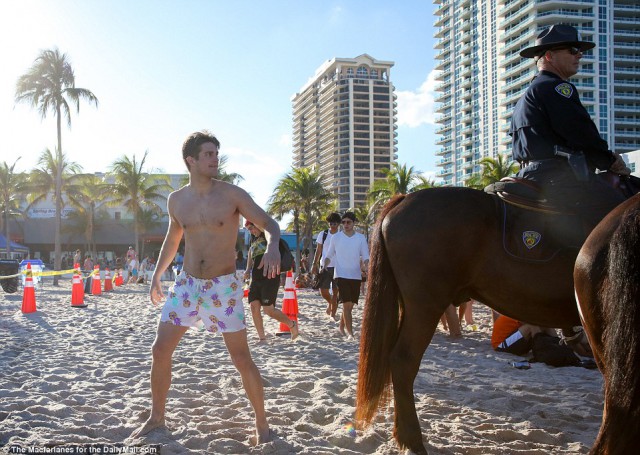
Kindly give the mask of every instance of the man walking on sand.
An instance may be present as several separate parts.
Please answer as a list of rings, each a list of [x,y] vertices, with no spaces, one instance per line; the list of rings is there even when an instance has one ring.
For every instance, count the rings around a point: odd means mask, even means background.
[[[171,381],[172,355],[180,340],[189,327],[201,322],[209,333],[221,333],[232,361],[241,376],[243,386],[255,413],[255,435],[250,442],[256,444],[268,442],[271,438],[264,407],[264,395],[261,375],[252,359],[247,342],[242,283],[235,270],[236,242],[240,215],[251,220],[266,232],[267,245],[259,267],[265,276],[272,278],[280,274],[279,225],[259,207],[245,191],[234,185],[217,180],[219,160],[219,140],[204,130],[190,135],[183,144],[182,154],[190,175],[189,184],[170,194],[168,201],[169,225],[151,282],[150,297],[153,304],[165,301],[152,350],[151,384],[152,406],[150,418],[131,435],[135,438],[165,424],[165,405]],[[184,233],[184,266],[165,300],[159,279],[175,256]]]
[[[323,265],[323,269],[329,266],[332,259],[334,264],[334,277],[337,284],[339,295],[338,299],[343,305],[343,312],[339,324],[339,330],[342,335],[346,335],[348,339],[353,339],[352,309],[358,302],[363,271],[367,269],[369,260],[369,251],[365,236],[355,231],[356,215],[352,212],[346,212],[342,217],[341,221],[343,230],[332,236],[329,243],[327,253]]]
[[[312,273],[319,275],[318,287],[322,296],[327,302],[327,307],[326,311],[327,315],[337,321],[338,295],[337,286],[334,279],[334,268],[331,258],[324,272],[320,274],[319,269],[323,267],[326,254],[331,237],[337,233],[341,220],[340,214],[334,212],[327,216],[326,220],[330,227],[317,235],[317,245],[313,261],[312,269]]]

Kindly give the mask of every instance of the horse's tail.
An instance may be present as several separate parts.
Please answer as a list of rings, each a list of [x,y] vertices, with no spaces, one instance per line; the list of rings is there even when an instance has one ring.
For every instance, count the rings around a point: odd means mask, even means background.
[[[399,195],[389,201],[383,208],[379,216],[371,237],[371,250],[368,274],[368,288],[362,324],[356,400],[355,420],[359,428],[366,428],[375,416],[378,408],[388,403],[390,396],[390,352],[396,342],[400,318],[399,314],[398,287],[387,253],[383,235],[383,223],[388,212],[402,202],[405,196]]]
[[[626,211],[610,241],[607,265],[607,270],[601,289],[602,311],[606,324],[603,335],[604,343],[604,356],[607,381],[605,385],[605,397],[607,405],[604,425],[610,426],[605,433],[611,436],[607,441],[598,441],[609,448],[602,453],[626,453],[624,448],[636,447],[638,433],[640,429],[640,354],[640,207]]]

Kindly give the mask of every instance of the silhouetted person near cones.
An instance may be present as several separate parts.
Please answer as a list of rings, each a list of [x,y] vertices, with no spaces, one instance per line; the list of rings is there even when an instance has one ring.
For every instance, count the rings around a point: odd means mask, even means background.
[[[341,219],[340,214],[333,212],[326,219],[329,225],[328,229],[323,231],[318,234],[316,240],[317,244],[312,267],[312,273],[319,275],[318,287],[322,296],[327,302],[326,314],[337,321],[338,295],[338,290],[334,278],[334,266],[333,261],[329,260],[328,266],[324,268],[324,272],[320,274],[319,270],[324,267],[324,261],[331,237],[336,234],[339,230]]]
[[[342,217],[342,230],[331,237],[323,266],[327,268],[332,259],[334,264],[334,277],[336,281],[339,293],[338,299],[343,305],[343,311],[339,326],[339,332],[349,338],[353,338],[352,310],[354,305],[358,303],[360,292],[360,286],[362,278],[362,272],[367,269],[369,260],[369,251],[365,236],[355,231],[356,215],[352,212],[346,212]]]
[[[81,259],[81,252],[78,248],[75,252],[73,259],[74,266],[76,265],[74,264],[79,264],[82,262]]]
[[[250,304],[254,325],[258,334],[259,341],[264,342],[266,338],[261,310],[262,309],[266,315],[288,326],[291,333],[291,339],[294,340],[298,335],[298,325],[296,321],[289,318],[281,311],[275,307],[278,292],[280,284],[280,277],[272,278],[265,277],[260,269],[258,268],[267,245],[267,242],[263,231],[252,222],[247,220],[245,226],[250,232],[254,238],[250,247],[247,265],[244,275],[245,280],[251,276],[251,282],[248,297]]]
[[[152,407],[149,419],[133,433],[131,437],[137,437],[165,424],[165,405],[171,381],[172,355],[187,329],[201,321],[209,333],[221,333],[232,361],[241,376],[243,386],[255,413],[255,435],[251,441],[252,445],[267,442],[272,438],[264,408],[264,395],[261,375],[252,359],[248,346],[243,301],[242,280],[235,273],[235,249],[240,215],[248,218],[266,231],[267,247],[257,268],[268,278],[279,277],[280,255],[278,244],[280,236],[279,225],[259,207],[245,191],[234,185],[217,180],[219,160],[219,141],[207,131],[192,133],[183,144],[182,154],[190,175],[189,184],[170,194],[168,201],[169,226],[151,282],[150,297],[153,304],[165,301],[152,350],[151,386]],[[159,278],[174,259],[184,233],[184,266],[165,298]]]
[[[90,255],[88,255],[85,260],[83,264],[83,270],[86,272],[92,272],[94,268],[94,264],[92,259]]]

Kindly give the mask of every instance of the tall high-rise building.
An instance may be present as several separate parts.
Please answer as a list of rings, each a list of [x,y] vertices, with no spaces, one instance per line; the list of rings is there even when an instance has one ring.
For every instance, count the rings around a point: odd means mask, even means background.
[[[396,122],[396,96],[390,78],[390,72],[393,62],[377,60],[366,54],[353,58],[334,58],[320,66],[313,77],[292,97],[293,113],[293,164],[295,168],[314,166],[318,168],[324,186],[336,195],[340,212],[363,205],[368,191],[374,180],[381,177],[380,169],[390,167],[397,157]]]
[[[513,108],[537,71],[533,60],[519,57],[520,50],[534,44],[535,38],[542,29],[556,23],[568,24],[578,28],[582,39],[596,42],[596,48],[584,53],[579,73],[570,79],[578,89],[583,103],[612,150],[622,153],[640,149],[640,31],[640,9],[635,0],[434,0],[436,7],[435,33],[439,76],[438,113],[439,175],[445,184],[460,186],[473,174],[481,171],[478,162],[481,158],[511,153],[511,142],[508,134]]]

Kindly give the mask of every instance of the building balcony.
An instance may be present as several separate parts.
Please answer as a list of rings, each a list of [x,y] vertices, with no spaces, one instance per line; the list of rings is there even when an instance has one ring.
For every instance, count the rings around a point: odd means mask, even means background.
[[[500,28],[505,31],[505,37],[519,34],[533,24],[535,24],[535,18],[532,16],[526,17],[528,18],[518,19],[514,18],[514,20],[506,19],[500,22]]]
[[[449,131],[452,129],[452,125],[449,123],[435,130],[435,134],[437,135],[441,135],[448,131]]]
[[[454,149],[450,146],[446,146],[437,150],[436,149],[435,155],[440,156],[447,154],[450,154],[453,150]]]
[[[436,144],[438,144],[442,145],[450,143],[452,140],[452,135],[450,134],[448,135],[443,136],[436,140]]]
[[[614,73],[618,76],[622,75],[627,74],[633,75],[640,74],[640,68],[638,67],[630,67],[618,66],[614,66]]]
[[[623,104],[619,103],[614,103],[614,104],[613,108],[616,115],[617,115],[623,112],[640,112],[640,105],[636,104],[626,103]]]

